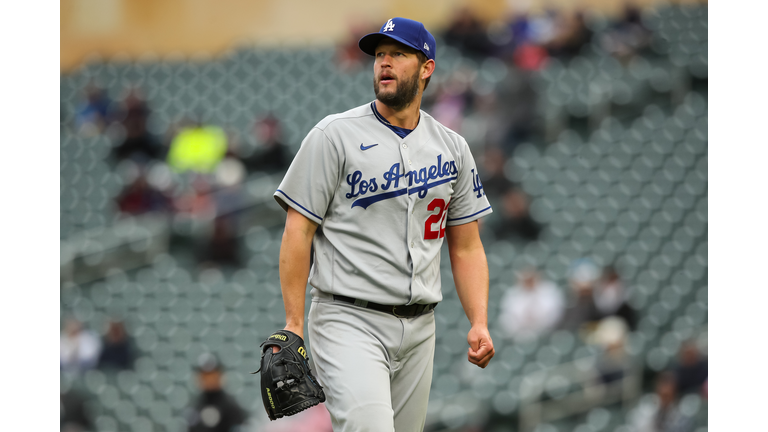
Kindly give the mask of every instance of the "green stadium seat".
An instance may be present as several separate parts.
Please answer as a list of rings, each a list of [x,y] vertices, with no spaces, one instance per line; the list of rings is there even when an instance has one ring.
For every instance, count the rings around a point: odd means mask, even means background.
[[[119,387],[112,383],[108,381],[106,384],[106,388],[98,394],[100,404],[109,411],[116,408],[121,400]]]
[[[664,212],[656,212],[654,216],[650,219],[652,233],[657,236],[664,238],[671,234],[673,227],[674,223],[670,216],[665,214]]]
[[[696,256],[691,256],[685,260],[684,269],[686,273],[692,280],[697,281],[701,279],[704,275],[707,269],[706,261],[702,257]]]
[[[100,415],[95,419],[94,424],[98,431],[109,432],[119,432],[119,426],[117,420],[113,416],[107,415]]]
[[[135,360],[133,365],[136,376],[136,378],[143,382],[148,382],[152,381],[155,377],[158,370],[157,364],[151,354],[147,354],[139,357]]]
[[[232,342],[228,340],[223,346],[220,352],[221,361],[229,368],[235,368],[240,366],[243,362],[244,353],[257,353],[255,345],[255,340],[251,340],[251,346],[245,346]]]
[[[130,422],[130,431],[135,432],[142,432],[150,430],[153,428],[153,424],[150,419],[141,415],[137,415],[135,419]]]
[[[137,347],[140,351],[145,352],[150,352],[156,348],[158,344],[159,340],[156,332],[152,328],[145,325],[141,325],[141,326],[137,328],[133,335]]]
[[[708,314],[708,309],[706,303],[701,301],[697,301],[696,303],[691,304],[686,307],[685,314],[688,317],[697,325],[700,325],[708,321],[707,312]]]
[[[173,411],[169,403],[165,401],[156,399],[151,406],[147,410],[152,421],[156,424],[164,424],[173,418]]]
[[[142,410],[148,410],[152,407],[155,402],[155,394],[151,387],[147,385],[141,385],[138,389],[132,396],[132,400],[136,407]]]
[[[461,387],[459,380],[454,374],[448,373],[433,377],[432,389],[439,394],[446,395],[452,395],[458,393]]]
[[[652,323],[657,327],[665,326],[669,320],[670,316],[670,309],[666,308],[662,302],[656,302],[649,308],[647,312],[649,320]]]
[[[547,367],[555,366],[561,363],[561,358],[563,354],[559,349],[550,345],[542,345],[537,351],[535,357],[536,361]]]
[[[495,412],[502,415],[509,415],[517,409],[518,405],[518,397],[516,393],[508,390],[502,390],[494,395],[492,402],[492,405]],[[540,431],[543,432],[552,432],[550,431]]]
[[[160,396],[169,394],[172,388],[174,381],[174,376],[172,372],[168,372],[161,370],[157,370],[154,374],[149,384],[156,395]]]
[[[87,370],[83,376],[85,387],[91,394],[98,395],[105,392],[107,388],[107,379],[105,375],[102,371],[95,369]]]
[[[152,326],[159,319],[161,315],[160,304],[156,299],[152,298],[148,298],[142,302],[141,306],[138,310],[136,316],[141,323]]]
[[[138,378],[136,374],[133,370],[123,370],[116,373],[116,382],[118,390],[124,395],[130,395],[134,393],[138,390],[139,382]]]
[[[664,334],[661,338],[659,342],[659,346],[667,356],[670,360],[678,354],[681,344],[682,340],[677,332],[671,331]]]
[[[670,360],[670,356],[664,352],[661,348],[655,347],[650,350],[646,356],[645,362],[651,370],[656,372],[660,372],[666,369],[669,364]]]
[[[608,426],[612,418],[613,413],[607,409],[603,407],[595,407],[588,412],[586,416],[587,423],[583,425],[588,428],[585,430],[590,430],[596,432],[607,430],[607,426]]]
[[[702,409],[705,404],[700,395],[694,393],[690,393],[681,397],[678,406],[680,411],[682,415],[692,418],[696,417]]]

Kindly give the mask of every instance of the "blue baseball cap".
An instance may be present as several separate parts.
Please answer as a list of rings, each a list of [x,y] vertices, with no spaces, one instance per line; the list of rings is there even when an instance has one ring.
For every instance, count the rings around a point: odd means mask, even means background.
[[[367,34],[360,39],[358,45],[363,52],[372,56],[375,56],[375,49],[381,40],[386,37],[390,38],[425,54],[428,59],[434,60],[436,51],[436,43],[434,37],[429,33],[421,22],[399,17],[388,20],[381,28],[380,32]]]

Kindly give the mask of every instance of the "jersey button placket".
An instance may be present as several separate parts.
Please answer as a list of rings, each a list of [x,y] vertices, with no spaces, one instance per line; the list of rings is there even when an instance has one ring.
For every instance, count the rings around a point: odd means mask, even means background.
[[[410,236],[413,231],[411,227],[412,220],[412,216],[415,212],[415,206],[413,201],[409,199],[409,207],[407,215],[408,221],[409,231],[406,238],[410,237]],[[406,143],[402,143],[401,146],[402,150],[401,151],[402,160],[407,161],[409,166],[413,164],[409,156],[407,150],[408,146]],[[415,241],[411,240],[409,245],[410,249],[414,249],[415,245]],[[404,171],[408,171],[407,169]]]

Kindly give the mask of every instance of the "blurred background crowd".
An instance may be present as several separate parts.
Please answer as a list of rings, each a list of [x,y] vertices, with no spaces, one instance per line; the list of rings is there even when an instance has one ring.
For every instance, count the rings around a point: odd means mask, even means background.
[[[465,360],[466,323],[444,255],[442,273],[444,300],[436,310],[438,342],[427,426],[428,431],[645,432],[704,432],[707,425],[707,3],[627,5],[618,13],[551,7],[533,13],[512,8],[501,19],[481,19],[470,6],[454,8],[444,26],[430,29],[437,39],[437,68],[421,108],[468,140],[495,213],[481,222],[481,234],[488,256],[491,281],[489,316],[498,356],[484,372]],[[234,46],[222,55],[96,56],[61,74],[60,161],[61,302],[61,429],[68,431],[330,431],[329,417],[322,406],[268,425],[257,383],[258,343],[284,322],[276,264],[284,215],[271,196],[308,130],[323,117],[373,100],[371,59],[359,51],[356,41],[381,23],[360,21],[334,46]]]

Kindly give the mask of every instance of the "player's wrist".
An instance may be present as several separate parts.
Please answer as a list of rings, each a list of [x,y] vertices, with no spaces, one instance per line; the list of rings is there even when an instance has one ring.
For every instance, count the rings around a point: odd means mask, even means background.
[[[483,331],[487,332],[488,330],[488,326],[487,321],[478,321],[480,322],[471,323],[471,330],[476,331]]]
[[[302,321],[299,322],[295,321],[289,321],[291,322],[287,322],[286,327],[285,325],[284,330],[286,330],[296,334],[303,339],[303,334],[304,322]]]

